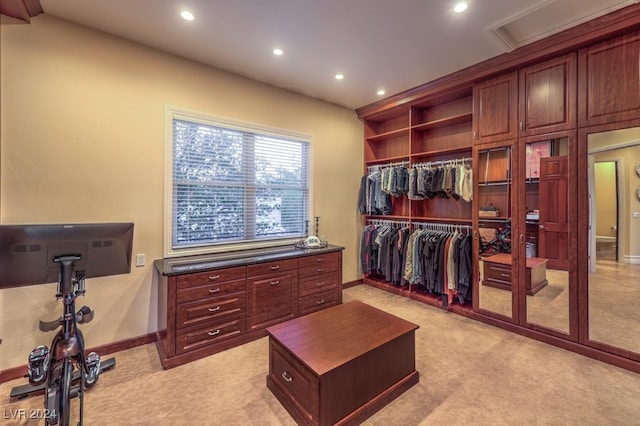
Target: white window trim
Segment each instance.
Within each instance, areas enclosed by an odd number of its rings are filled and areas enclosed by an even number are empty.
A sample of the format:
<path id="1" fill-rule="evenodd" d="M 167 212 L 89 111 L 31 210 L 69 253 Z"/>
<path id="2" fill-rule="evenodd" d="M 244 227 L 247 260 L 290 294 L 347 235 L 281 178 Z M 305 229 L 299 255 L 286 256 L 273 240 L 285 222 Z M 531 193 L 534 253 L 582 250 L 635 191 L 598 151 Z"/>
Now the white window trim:
<path id="1" fill-rule="evenodd" d="M 311 219 L 314 217 L 312 172 L 313 168 L 313 139 L 311 135 L 222 117 L 210 115 L 178 107 L 166 105 L 165 110 L 165 140 L 164 163 L 164 228 L 163 249 L 164 257 L 173 257 L 208 254 L 278 246 L 293 245 L 299 240 L 298 238 L 219 244 L 203 247 L 193 247 L 175 250 L 172 248 L 173 204 L 173 119 L 179 119 L 201 123 L 207 125 L 220 125 L 242 131 L 251 130 L 261 134 L 298 140 L 309 144 L 309 157 L 308 161 L 309 173 L 309 207 L 309 232 L 313 229 L 314 223 Z"/>

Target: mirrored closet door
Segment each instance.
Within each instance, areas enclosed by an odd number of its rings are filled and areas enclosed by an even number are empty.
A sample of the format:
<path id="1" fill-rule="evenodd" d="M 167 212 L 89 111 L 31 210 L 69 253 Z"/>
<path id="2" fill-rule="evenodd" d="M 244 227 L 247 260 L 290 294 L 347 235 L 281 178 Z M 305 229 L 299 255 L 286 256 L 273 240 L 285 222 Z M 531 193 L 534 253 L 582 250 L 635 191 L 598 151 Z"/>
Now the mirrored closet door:
<path id="1" fill-rule="evenodd" d="M 532 138 L 520 139 L 520 172 L 517 184 L 519 199 L 519 216 L 520 232 L 518 236 L 521 264 L 519 280 L 521 287 L 521 304 L 524 308 L 522 321 L 532 328 L 543 328 L 562 335 L 569 335 L 571 320 L 577 316 L 576 308 L 570 309 L 571 305 L 575 306 L 575 286 L 570 285 L 576 275 L 575 237 L 577 222 L 576 206 L 577 200 L 576 192 L 571 190 L 575 173 L 570 174 L 570 170 L 575 170 L 575 132 L 563 132 Z"/>
<path id="2" fill-rule="evenodd" d="M 618 352 L 628 357 L 640 359 L 640 311 L 638 303 L 640 294 L 640 127 L 587 134 L 586 152 L 581 153 L 587 157 L 586 163 L 588 187 L 580 191 L 589 193 L 584 199 L 589 213 L 581 225 L 586 237 L 581 238 L 582 252 L 588 253 L 586 297 L 582 298 L 589 307 L 584 313 L 588 315 L 587 328 L 588 342 L 595 347 L 606 345 L 611 352 Z"/>
<path id="3" fill-rule="evenodd" d="M 513 322 L 517 316 L 514 310 L 516 294 L 515 290 L 517 271 L 512 250 L 512 215 L 514 199 L 513 184 L 514 163 L 517 159 L 517 146 L 512 142 L 486 144 L 474 147 L 474 172 L 475 188 L 474 203 L 477 207 L 474 212 L 474 228 L 476 232 L 476 242 L 475 247 L 477 259 L 476 279 L 477 297 L 475 308 L 485 313 Z"/>

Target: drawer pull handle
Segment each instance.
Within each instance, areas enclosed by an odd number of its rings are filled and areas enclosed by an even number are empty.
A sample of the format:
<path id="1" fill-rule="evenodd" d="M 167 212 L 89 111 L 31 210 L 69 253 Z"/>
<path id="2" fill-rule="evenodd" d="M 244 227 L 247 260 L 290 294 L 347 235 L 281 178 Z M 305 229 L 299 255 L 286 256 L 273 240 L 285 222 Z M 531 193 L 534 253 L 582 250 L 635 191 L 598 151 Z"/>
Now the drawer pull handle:
<path id="1" fill-rule="evenodd" d="M 281 282 L 278 280 L 274 281 L 271 281 L 270 284 L 273 285 L 277 285 Z"/>
<path id="2" fill-rule="evenodd" d="M 500 275 L 503 277 L 508 277 L 511 275 L 503 273 Z"/>
<path id="3" fill-rule="evenodd" d="M 219 310 L 220 310 L 220 306 L 216 306 L 215 308 L 208 308 L 208 311 L 211 312 L 215 312 Z"/>
<path id="4" fill-rule="evenodd" d="M 325 303 L 325 300 L 323 299 L 321 299 L 317 301 L 316 304 L 319 305 Z"/>
<path id="5" fill-rule="evenodd" d="M 323 272 L 324 270 L 324 268 L 319 268 L 318 267 L 317 272 Z"/>
<path id="6" fill-rule="evenodd" d="M 210 275 L 209 278 L 209 280 L 216 280 L 220 278 L 220 275 Z"/>
<path id="7" fill-rule="evenodd" d="M 220 288 L 216 288 L 214 289 L 209 289 L 208 292 L 211 293 L 216 293 L 220 291 Z"/>
<path id="8" fill-rule="evenodd" d="M 282 373 L 282 375 L 283 379 L 288 382 L 292 382 L 292 378 L 286 371 Z"/>
<path id="9" fill-rule="evenodd" d="M 209 331 L 208 334 L 210 336 L 214 336 L 220 333 L 220 329 L 218 329 L 213 332 Z"/>
<path id="10" fill-rule="evenodd" d="M 321 258 L 317 259 L 317 261 L 318 263 L 323 262 L 324 262 L 325 259 L 324 258 Z"/>
<path id="11" fill-rule="evenodd" d="M 322 282 L 319 282 L 315 285 L 320 286 L 321 286 L 325 284 L 324 281 L 320 281 Z"/>
<path id="12" fill-rule="evenodd" d="M 279 269 L 281 267 L 278 265 L 274 265 L 276 266 L 271 266 L 271 270 L 275 270 L 274 271 Z"/>

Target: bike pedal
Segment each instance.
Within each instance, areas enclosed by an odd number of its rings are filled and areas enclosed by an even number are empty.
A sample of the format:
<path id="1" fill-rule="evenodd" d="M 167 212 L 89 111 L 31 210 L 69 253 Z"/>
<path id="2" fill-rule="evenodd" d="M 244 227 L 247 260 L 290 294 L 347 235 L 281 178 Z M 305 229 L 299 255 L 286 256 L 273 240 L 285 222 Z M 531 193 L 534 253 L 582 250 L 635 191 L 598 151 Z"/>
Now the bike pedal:
<path id="1" fill-rule="evenodd" d="M 45 380 L 48 368 L 49 358 L 49 349 L 43 345 L 39 345 L 31 351 L 28 357 L 28 368 L 27 375 L 29 382 L 32 386 L 39 385 Z"/>

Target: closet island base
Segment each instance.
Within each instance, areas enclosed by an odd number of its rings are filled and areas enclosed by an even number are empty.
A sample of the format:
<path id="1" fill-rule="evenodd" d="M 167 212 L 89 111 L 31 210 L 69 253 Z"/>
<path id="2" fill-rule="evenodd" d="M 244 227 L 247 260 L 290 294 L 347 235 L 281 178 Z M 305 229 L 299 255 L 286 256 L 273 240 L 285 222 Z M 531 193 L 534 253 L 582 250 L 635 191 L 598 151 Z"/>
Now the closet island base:
<path id="1" fill-rule="evenodd" d="M 298 424 L 326 425 L 341 424 L 359 424 L 410 388 L 419 382 L 419 374 L 415 369 L 415 332 L 417 325 L 358 301 L 352 301 L 266 328 L 269 338 L 269 372 L 266 379 L 267 386 Z"/>

